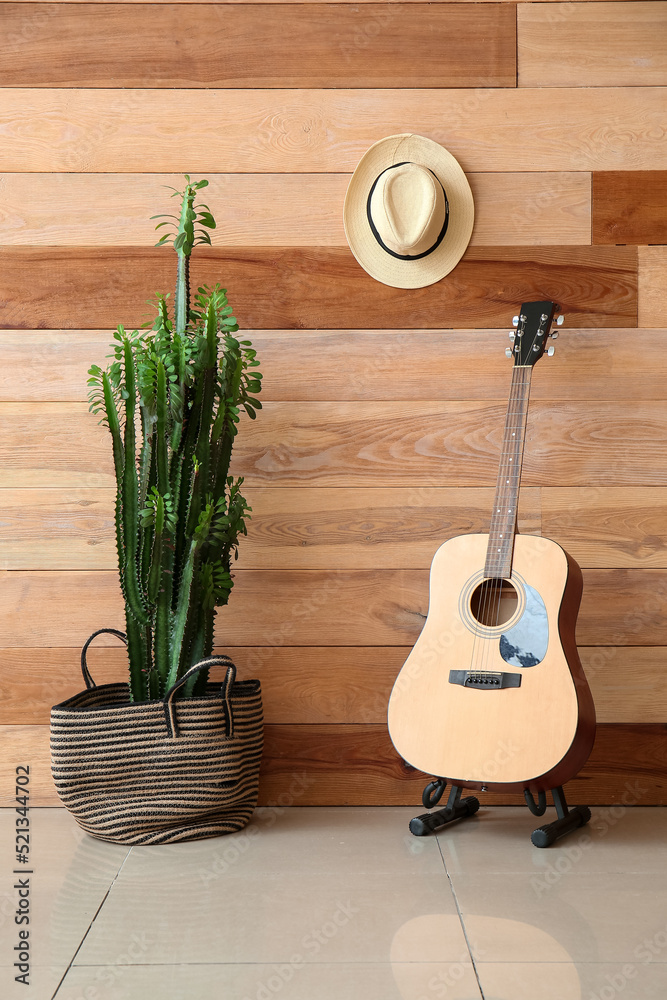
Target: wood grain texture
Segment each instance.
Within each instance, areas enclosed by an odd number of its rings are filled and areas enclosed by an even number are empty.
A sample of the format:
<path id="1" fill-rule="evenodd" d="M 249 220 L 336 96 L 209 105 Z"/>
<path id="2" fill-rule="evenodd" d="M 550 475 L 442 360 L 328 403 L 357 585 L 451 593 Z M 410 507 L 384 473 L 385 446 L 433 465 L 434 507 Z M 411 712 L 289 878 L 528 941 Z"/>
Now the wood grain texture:
<path id="1" fill-rule="evenodd" d="M 249 483 L 279 485 L 313 484 L 333 486 L 391 486 L 417 483 L 421 486 L 488 486 L 495 481 L 505 414 L 505 404 L 458 402 L 402 404 L 399 412 L 388 402 L 291 404 L 291 426 L 283 416 L 281 404 L 267 404 L 261 421 L 257 421 L 238 443 L 235 468 Z M 663 402 L 651 401 L 581 404 L 535 401 L 529 411 L 522 481 L 524 486 L 666 485 L 667 408 Z"/>
<path id="2" fill-rule="evenodd" d="M 411 647 L 223 647 L 216 650 L 230 655 L 237 665 L 239 679 L 260 678 L 265 719 L 267 724 L 386 724 L 388 699 L 394 682 L 409 653 Z M 667 673 L 664 668 L 666 647 L 619 647 L 602 646 L 578 648 L 594 699 L 598 723 L 664 723 L 667 715 Z M 0 725 L 48 724 L 50 706 L 76 694 L 82 687 L 78 648 L 34 649 L 30 648 L 0 648 L 0 681 L 4 695 L 0 704 Z M 90 648 L 87 662 L 97 684 L 124 681 L 127 677 L 127 654 L 120 644 L 115 647 Z M 211 679 L 223 678 L 220 671 L 214 668 Z"/>
<path id="3" fill-rule="evenodd" d="M 88 409 L 85 403 L 57 404 L 59 403 L 0 403 L 0 461 L 4 467 L 4 475 L 0 471 L 0 487 L 50 488 L 74 486 L 84 488 L 115 487 L 113 463 L 109 464 L 109 432 Z"/>
<path id="4" fill-rule="evenodd" d="M 509 386 L 511 364 L 503 358 L 508 328 L 491 330 L 353 330 L 241 331 L 254 343 L 265 377 L 261 396 L 264 402 L 328 401 L 453 400 L 496 400 Z M 542 361 L 532 373 L 531 400 L 667 400 L 667 329 L 646 330 L 641 333 L 641 350 L 637 349 L 637 329 L 569 329 L 567 325 L 560 331 L 555 358 Z M 113 334 L 111 330 L 0 330 L 0 402 L 86 401 L 88 371 L 92 362 L 104 366 Z M 306 361 L 308 377 L 293 377 Z"/>
<path id="5" fill-rule="evenodd" d="M 592 179 L 592 243 L 597 244 L 667 244 L 667 170 L 657 171 L 622 171 L 594 172 Z M 665 4 L 666 19 L 664 35 L 667 39 L 667 4 Z"/>
<path id="6" fill-rule="evenodd" d="M 163 205 L 166 212 L 170 204 L 162 186 L 168 184 L 180 190 L 184 182 L 181 174 L 154 174 L 8 173 L 0 178 L 0 245 L 47 246 L 152 246 L 156 241 L 153 217 Z M 218 227 L 211 235 L 214 246 L 346 246 L 342 209 L 350 174 L 210 174 L 206 200 L 217 217 Z M 472 246 L 590 245 L 590 173 L 584 172 L 545 172 L 473 173 L 468 176 L 475 203 L 475 221 L 471 241 Z"/>
<path id="7" fill-rule="evenodd" d="M 243 539 L 237 568 L 427 568 L 438 545 L 451 535 L 488 529 L 493 497 L 493 490 L 438 489 L 354 490 L 318 488 L 292 489 L 255 488 L 252 492 L 252 518 L 247 539 Z M 114 524 L 115 489 L 24 490 L 0 489 L 0 549 L 3 569 L 116 569 L 117 559 Z M 518 524 L 523 533 L 540 532 L 539 491 L 528 489 L 523 492 Z"/>
<path id="8" fill-rule="evenodd" d="M 265 749 L 260 782 L 260 805 L 276 804 L 280 801 L 301 805 L 412 805 L 420 812 L 421 795 L 427 777 L 406 767 L 398 757 L 383 726 L 270 726 L 265 727 Z M 568 803 L 594 805 L 667 804 L 667 748 L 664 725 L 639 725 L 599 725 L 593 754 L 579 776 L 567 785 Z M 0 737 L 0 806 L 13 807 L 13 771 L 18 763 L 28 763 L 31 768 L 31 802 L 33 806 L 56 806 L 60 804 L 51 779 L 48 726 L 1 726 Z M 482 804 L 523 804 L 523 796 L 479 794 Z"/>
<path id="9" fill-rule="evenodd" d="M 112 473 L 108 435 L 85 410 L 87 368 L 107 355 L 110 327 L 143 323 L 150 294 L 173 288 L 172 255 L 147 249 L 156 239 L 149 216 L 170 209 L 159 184 L 182 185 L 182 171 L 211 177 L 207 200 L 218 218 L 217 245 L 194 280 L 224 280 L 243 329 L 250 329 L 266 375 L 262 424 L 242 427 L 237 458 L 256 517 L 239 564 L 232 604 L 219 616 L 218 641 L 233 648 L 243 676 L 261 677 L 268 723 L 262 802 L 410 802 L 418 813 L 424 778 L 403 768 L 386 736 L 388 691 L 425 621 L 429 560 L 441 531 L 482 530 L 494 477 L 510 367 L 502 356 L 512 316 L 527 298 L 560 298 L 568 315 L 553 359 L 540 364 L 533 377 L 524 533 L 544 515 L 544 532 L 571 549 L 586 569 L 578 642 L 602 723 L 592 761 L 567 793 L 571 801 L 665 802 L 665 537 L 661 514 L 667 441 L 666 250 L 664 240 L 665 108 L 667 56 L 664 2 L 494 3 L 300 3 L 49 3 L 0 3 L 4 59 L 0 79 L 0 327 L 0 470 L 0 645 L 0 766 L 3 789 L 25 753 L 34 769 L 32 787 L 56 806 L 49 770 L 46 721 L 50 704 L 79 689 L 78 649 L 95 627 L 124 624 L 111 533 Z M 342 203 L 350 174 L 373 141 L 403 130 L 429 135 L 458 158 L 472 185 L 477 216 L 468 255 L 444 282 L 413 294 L 378 286 L 352 261 L 342 227 Z M 92 651 L 95 675 L 101 682 L 126 676 L 119 644 Z M 518 15 L 519 88 L 506 40 Z M 460 25 L 456 45 L 438 45 L 438 26 Z M 225 63 L 218 55 L 225 26 Z"/>
<path id="10" fill-rule="evenodd" d="M 590 486 L 579 488 L 549 488 L 541 491 L 542 522 L 542 535 L 556 539 L 582 567 L 667 567 L 667 536 L 665 532 L 665 510 L 667 491 L 663 488 Z"/>
<path id="11" fill-rule="evenodd" d="M 267 3 L 276 4 L 303 3 L 303 0 L 217 0 L 218 5 L 237 4 L 263 4 Z M 500 3 L 515 6 L 518 0 L 433 0 L 433 3 L 463 4 L 472 3 Z M 338 0 L 338 2 L 347 3 L 376 4 L 378 0 Z M 116 0 L 117 3 L 132 5 L 133 4 L 144 4 L 147 0 Z M 108 3 L 108 0 L 79 0 L 80 5 L 86 5 L 102 3 Z M 172 0 L 173 3 L 182 4 L 201 4 L 201 0 Z M 50 5 L 68 4 L 73 0 L 50 0 Z M 17 4 L 34 5 L 34 0 L 14 0 Z M 400 0 L 401 3 L 423 3 L 423 0 Z M 332 0 L 308 0 L 312 3 L 330 3 Z M 545 2 L 562 3 L 564 0 L 545 0 Z M 644 0 L 628 0 L 628 2 L 644 2 Z M 593 2 L 593 0 L 580 0 L 580 2 Z"/>
<path id="12" fill-rule="evenodd" d="M 390 328 L 494 327 L 504 325 L 522 300 L 553 298 L 569 316 L 571 325 L 582 327 L 629 327 L 637 324 L 637 251 L 631 247 L 491 248 L 470 248 L 447 279 L 420 289 L 391 288 L 374 280 L 361 268 L 348 248 L 216 248 L 193 259 L 192 282 L 212 285 L 222 280 L 242 329 Z M 147 296 L 173 287 L 173 256 L 164 249 L 112 248 L 36 248 L 14 247 L 0 249 L 0 327 L 9 329 L 106 328 L 122 323 L 128 328 L 142 324 L 149 315 Z"/>
<path id="13" fill-rule="evenodd" d="M 306 487 L 296 489 L 254 487 L 250 495 L 252 514 L 248 537 L 242 541 L 237 569 L 427 569 L 438 546 L 453 535 L 488 531 L 493 497 L 492 488 L 424 487 L 415 486 L 390 489 Z M 519 532 L 540 534 L 557 541 L 585 568 L 667 567 L 667 540 L 664 529 L 665 487 L 597 487 L 522 489 L 519 512 Z M 0 547 L 3 569 L 115 569 L 114 489 L 5 489 L 0 492 Z"/>
<path id="14" fill-rule="evenodd" d="M 425 330 L 255 331 L 250 334 L 265 374 L 262 396 L 263 400 L 410 400 L 497 399 L 502 392 L 509 391 L 511 365 L 503 359 L 511 320 L 508 312 L 504 330 Z M 534 370 L 531 383 L 531 400 L 659 400 L 667 398 L 667 329 L 643 331 L 638 351 L 636 328 L 623 330 L 572 328 L 575 319 L 566 315 L 552 358 L 545 358 Z M 295 380 L 294 375 L 306 357 L 308 377 Z M 0 346 L 13 335 L 0 332 Z M 5 394 L 0 373 L 0 398 L 12 398 Z"/>
<path id="15" fill-rule="evenodd" d="M 114 569 L 117 564 L 114 519 L 115 489 L 74 489 L 70 490 L 33 488 L 20 490 L 0 489 L 0 567 L 5 570 L 28 569 Z"/>
<path id="16" fill-rule="evenodd" d="M 273 3 L 277 4 L 302 3 L 304 0 L 216 0 L 220 4 Z M 433 0 L 434 3 L 444 2 L 449 3 L 500 3 L 516 5 L 517 0 Z M 200 4 L 202 0 L 172 0 L 172 2 L 182 4 Z M 339 0 L 339 2 L 353 2 L 365 4 L 377 3 L 377 0 Z M 117 3 L 130 4 L 146 3 L 146 0 L 116 0 Z M 78 0 L 82 4 L 87 4 L 107 3 L 109 0 Z M 58 4 L 71 3 L 71 0 L 50 0 L 50 4 Z M 33 4 L 35 0 L 15 0 L 15 2 L 25 4 Z M 401 3 L 422 3 L 424 0 L 401 0 Z M 309 0 L 314 3 L 330 3 L 330 0 Z M 563 0 L 544 0 L 548 2 L 562 4 Z M 627 0 L 627 2 L 645 2 L 645 0 Z M 593 0 L 580 0 L 580 2 L 593 2 Z"/>
<path id="17" fill-rule="evenodd" d="M 578 2 L 563 4 L 556 9 L 549 3 L 519 3 L 517 9 L 518 86 L 523 87 L 554 87 L 661 86 L 667 82 L 667 4 L 661 0 L 645 0 L 641 2 L 623 2 L 619 0 L 607 0 L 607 2 Z"/>
<path id="18" fill-rule="evenodd" d="M 261 781 L 261 795 L 276 797 L 295 772 L 315 780 L 301 800 L 301 804 L 419 804 L 426 777 L 418 772 L 409 770 L 397 757 L 384 727 L 319 727 L 309 727 L 307 744 L 300 730 L 266 727 L 266 754 Z M 667 802 L 667 748 L 664 737 L 664 726 L 637 725 L 633 726 L 600 726 L 591 757 L 579 776 L 567 785 L 568 801 L 572 804 L 601 804 L 614 802 L 654 804 Z M 506 802 L 523 804 L 522 798 L 505 795 L 479 795 L 480 801 L 488 804 Z"/>
<path id="19" fill-rule="evenodd" d="M 351 172 L 373 141 L 409 130 L 444 144 L 467 172 L 527 171 L 664 170 L 664 88 L 608 88 L 518 89 L 505 88 L 385 90 L 145 90 L 35 89 L 15 87 L 2 91 L 3 142 L 0 146 L 0 172 L 180 172 L 199 173 Z M 529 155 L 521 155 L 529 140 Z"/>
<path id="20" fill-rule="evenodd" d="M 428 610 L 428 570 L 339 570 L 246 570 L 237 572 L 232 600 L 216 619 L 216 642 L 221 645 L 296 646 L 413 646 L 421 630 Z M 4 571 L 0 573 L 0 647 L 80 647 L 95 629 L 103 627 L 123 628 L 124 614 L 117 574 L 111 571 Z M 580 645 L 643 646 L 667 645 L 667 571 L 655 569 L 584 570 L 584 591 L 576 638 Z M 100 645 L 112 645 L 113 637 L 100 637 Z"/>
<path id="21" fill-rule="evenodd" d="M 0 86 L 166 88 L 316 88 L 339 87 L 380 88 L 516 86 L 516 18 L 511 6 L 486 4 L 477 10 L 463 5 L 381 3 L 360 8 L 347 4 L 270 6 L 210 4 L 194 7 L 166 3 L 126 5 L 111 3 L 88 6 L 2 3 L 2 19 L 8 36 L 19 36 L 27 18 L 47 17 L 48 28 L 31 33 L 0 69 Z M 286 39 L 299 39 L 299 45 L 286 44 Z M 445 44 L 456 37 L 457 45 Z"/>
<path id="22" fill-rule="evenodd" d="M 641 246 L 639 250 L 638 313 L 638 326 L 643 327 L 659 327 L 664 325 L 666 313 L 665 304 L 665 288 L 667 288 L 667 246 Z"/>
<path id="23" fill-rule="evenodd" d="M 247 490 L 253 486 L 406 487 L 487 487 L 495 483 L 505 412 L 505 402 L 405 402 L 399 409 L 393 403 L 365 401 L 361 403 L 338 402 L 266 403 L 259 421 L 245 421 L 235 447 L 232 471 L 245 477 Z M 522 482 L 524 486 L 664 486 L 667 476 L 667 404 L 663 401 L 570 403 L 537 401 L 530 406 Z M 113 487 L 115 483 L 109 435 L 83 403 L 0 403 L 0 486 L 10 488 Z"/>

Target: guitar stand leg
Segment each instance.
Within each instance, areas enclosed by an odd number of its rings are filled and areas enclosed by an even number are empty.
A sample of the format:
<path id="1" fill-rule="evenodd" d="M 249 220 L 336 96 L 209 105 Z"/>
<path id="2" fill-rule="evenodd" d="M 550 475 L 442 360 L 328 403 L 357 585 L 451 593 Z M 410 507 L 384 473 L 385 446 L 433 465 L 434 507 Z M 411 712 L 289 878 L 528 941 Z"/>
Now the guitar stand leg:
<path id="1" fill-rule="evenodd" d="M 533 831 L 531 838 L 533 845 L 540 848 L 550 847 L 557 840 L 588 823 L 591 817 L 590 809 L 586 806 L 577 806 L 568 808 L 562 786 L 551 789 L 558 819 Z M 528 798 L 529 791 L 526 795 L 527 804 L 536 815 L 541 815 L 544 810 L 540 812 L 533 809 Z M 542 793 L 540 793 L 540 806 L 544 800 Z"/>
<path id="2" fill-rule="evenodd" d="M 461 800 L 462 786 L 452 785 L 446 806 L 442 809 L 429 813 L 422 814 L 412 819 L 409 825 L 410 832 L 416 836 L 424 836 L 443 827 L 448 823 L 474 815 L 479 808 L 479 800 L 471 795 Z M 442 778 L 426 786 L 423 796 L 423 804 L 428 807 L 437 804 L 445 790 L 446 782 Z"/>

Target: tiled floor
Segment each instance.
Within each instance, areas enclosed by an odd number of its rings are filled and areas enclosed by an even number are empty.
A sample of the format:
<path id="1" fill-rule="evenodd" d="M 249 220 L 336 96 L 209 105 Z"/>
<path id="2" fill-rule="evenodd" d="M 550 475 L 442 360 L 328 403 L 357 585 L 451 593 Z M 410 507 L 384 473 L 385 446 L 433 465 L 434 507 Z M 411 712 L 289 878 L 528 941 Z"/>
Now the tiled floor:
<path id="1" fill-rule="evenodd" d="M 594 809 L 592 824 L 546 851 L 531 847 L 529 836 L 536 822 L 524 808 L 482 808 L 475 817 L 427 838 L 413 838 L 406 825 L 418 808 L 341 808 L 260 809 L 252 825 L 239 835 L 179 845 L 130 849 L 100 842 L 84 835 L 62 809 L 31 809 L 30 990 L 14 981 L 17 891 L 13 886 L 15 817 L 11 810 L 0 810 L 0 855 L 2 862 L 0 996 L 36 1000 L 332 1000 L 648 1000 L 667 998 L 667 808 Z"/>

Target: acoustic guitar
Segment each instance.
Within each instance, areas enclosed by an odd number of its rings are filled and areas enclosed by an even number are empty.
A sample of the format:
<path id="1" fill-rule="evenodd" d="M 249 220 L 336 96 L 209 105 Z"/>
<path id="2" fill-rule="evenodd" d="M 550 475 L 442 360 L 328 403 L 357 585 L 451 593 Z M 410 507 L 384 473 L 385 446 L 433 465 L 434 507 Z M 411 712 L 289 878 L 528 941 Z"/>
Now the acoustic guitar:
<path id="1" fill-rule="evenodd" d="M 577 563 L 555 542 L 544 537 L 517 534 L 517 510 L 532 368 L 544 354 L 557 306 L 551 301 L 523 303 L 508 354 L 515 358 L 489 534 L 468 534 L 450 538 L 437 550 L 431 565 L 429 611 L 420 636 L 396 680 L 389 700 L 388 721 L 392 743 L 406 762 L 420 770 L 449 780 L 454 785 L 493 791 L 546 791 L 567 782 L 583 765 L 591 752 L 595 731 L 595 709 L 575 645 L 575 630 L 582 589 L 582 575 Z"/>

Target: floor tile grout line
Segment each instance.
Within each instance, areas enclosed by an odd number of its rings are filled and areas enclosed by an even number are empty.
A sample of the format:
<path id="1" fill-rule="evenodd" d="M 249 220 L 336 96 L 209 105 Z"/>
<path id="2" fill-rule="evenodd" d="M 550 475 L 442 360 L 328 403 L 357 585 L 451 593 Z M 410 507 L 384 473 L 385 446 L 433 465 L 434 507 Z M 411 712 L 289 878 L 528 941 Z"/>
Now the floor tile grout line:
<path id="1" fill-rule="evenodd" d="M 443 864 L 446 876 L 449 882 L 452 894 L 456 907 L 467 949 L 470 956 L 471 963 L 476 979 L 481 998 L 485 1000 L 483 991 L 465 926 L 462 914 L 454 887 L 452 876 L 447 867 L 447 863 L 440 839 L 436 836 L 436 842 Z"/>
<path id="2" fill-rule="evenodd" d="M 104 905 L 109 895 L 132 851 L 131 846 L 123 859 L 120 865 L 91 920 L 76 949 L 70 960 L 68 965 L 52 995 L 51 1000 L 55 1000 L 60 989 L 87 937 L 92 927 Z"/>
<path id="3" fill-rule="evenodd" d="M 456 893 L 451 875 L 447 870 L 445 861 L 445 869 L 456 907 L 462 930 L 468 951 L 480 994 L 481 1000 L 485 1000 L 484 994 L 476 964 L 468 936 L 459 902 Z"/>

